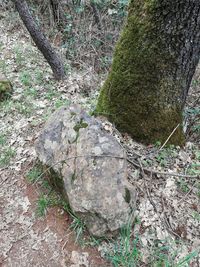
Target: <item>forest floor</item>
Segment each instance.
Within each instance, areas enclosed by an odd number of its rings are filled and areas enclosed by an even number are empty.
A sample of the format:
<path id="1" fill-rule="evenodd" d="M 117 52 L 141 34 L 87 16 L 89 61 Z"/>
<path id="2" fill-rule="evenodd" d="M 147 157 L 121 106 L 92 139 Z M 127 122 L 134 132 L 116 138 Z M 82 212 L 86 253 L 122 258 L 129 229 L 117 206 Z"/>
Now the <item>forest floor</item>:
<path id="1" fill-rule="evenodd" d="M 67 214 L 62 206 L 47 205 L 49 193 L 48 188 L 43 182 L 37 183 L 38 170 L 36 166 L 37 159 L 34 148 L 34 143 L 45 122 L 53 111 L 63 105 L 78 103 L 89 112 L 94 109 L 100 86 L 106 76 L 94 73 L 93 68 L 73 69 L 68 65 L 68 78 L 62 82 L 56 82 L 53 78 L 49 67 L 31 40 L 16 14 L 12 11 L 4 11 L 0 17 L 0 70 L 13 84 L 14 92 L 11 98 L 0 104 L 0 266 L 5 267 L 53 266 L 81 267 L 132 266 L 200 266 L 200 182 L 199 178 L 200 170 L 200 163 L 199 122 L 196 118 L 199 113 L 200 69 L 196 73 L 188 100 L 188 116 L 190 123 L 193 119 L 185 148 L 166 146 L 161 149 L 161 144 L 156 144 L 144 146 L 135 142 L 126 134 L 121 136 L 110 123 L 106 123 L 105 128 L 119 139 L 126 149 L 131 159 L 141 163 L 142 169 L 130 164 L 130 180 L 137 188 L 138 195 L 137 200 L 136 218 L 130 239 L 119 236 L 116 240 L 108 241 L 93 240 L 85 234 L 77 239 L 77 230 L 73 223 L 73 219 Z M 128 239 L 128 250 L 123 254 L 120 250 L 126 249 Z M 110 261 L 104 256 L 108 253 Z"/>

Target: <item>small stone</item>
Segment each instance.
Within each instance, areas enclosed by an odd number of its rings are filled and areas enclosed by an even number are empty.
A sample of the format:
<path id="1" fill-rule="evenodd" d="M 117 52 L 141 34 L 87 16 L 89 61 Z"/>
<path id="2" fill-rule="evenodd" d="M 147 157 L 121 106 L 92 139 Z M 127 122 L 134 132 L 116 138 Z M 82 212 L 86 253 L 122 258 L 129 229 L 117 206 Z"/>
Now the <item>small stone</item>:
<path id="1" fill-rule="evenodd" d="M 71 258 L 71 262 L 74 264 L 70 266 L 85 267 L 89 267 L 89 259 L 88 261 L 89 254 L 86 252 L 84 252 L 72 251 Z"/>

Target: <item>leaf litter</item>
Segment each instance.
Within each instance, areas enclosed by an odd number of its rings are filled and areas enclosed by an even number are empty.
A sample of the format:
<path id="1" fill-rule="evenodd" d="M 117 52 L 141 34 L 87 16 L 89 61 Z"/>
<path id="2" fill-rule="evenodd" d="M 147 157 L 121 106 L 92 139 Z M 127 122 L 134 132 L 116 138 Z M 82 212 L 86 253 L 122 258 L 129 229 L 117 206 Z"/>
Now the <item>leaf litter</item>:
<path id="1" fill-rule="evenodd" d="M 5 73 L 7 78 L 11 80 L 14 87 L 14 93 L 10 100 L 0 104 L 0 134 L 4 135 L 6 140 L 0 147 L 0 155 L 7 153 L 8 161 L 0 170 L 0 183 L 1 187 L 0 196 L 0 236 L 1 244 L 0 265 L 9 266 L 34 266 L 41 264 L 40 266 L 73 266 L 75 258 L 80 258 L 82 253 L 90 253 L 85 256 L 84 266 L 107 266 L 98 259 L 95 263 L 95 258 L 99 257 L 96 251 L 87 249 L 83 251 L 73 243 L 75 239 L 68 240 L 67 225 L 68 219 L 66 213 L 57 219 L 58 213 L 54 210 L 48 215 L 51 219 L 38 220 L 33 211 L 38 193 L 36 189 L 27 184 L 24 179 L 25 174 L 31 167 L 36 159 L 34 144 L 40 130 L 50 114 L 62 104 L 79 103 L 89 112 L 93 112 L 98 94 L 97 90 L 105 77 L 95 73 L 90 67 L 78 71 L 72 68 L 68 70 L 68 77 L 66 81 L 58 82 L 54 81 L 50 69 L 30 39 L 21 22 L 16 19 L 17 26 L 24 29 L 20 31 L 12 31 L 12 25 L 7 26 L 10 11 L 4 13 L 4 20 L 0 20 L 1 47 L 0 51 L 1 61 L 1 71 Z M 135 142 L 127 134 L 121 135 L 113 125 L 102 118 L 105 130 L 114 135 L 126 150 L 128 158 L 136 164 L 129 163 L 129 180 L 137 188 L 137 204 L 135 212 L 135 222 L 132 234 L 140 238 L 141 266 L 146 266 L 155 259 L 157 249 L 167 248 L 165 253 L 169 260 L 173 258 L 177 262 L 193 252 L 197 252 L 197 256 L 192 262 L 190 266 L 200 266 L 199 250 L 200 246 L 200 176 L 200 166 L 199 131 L 191 131 L 184 149 L 178 147 L 166 146 L 160 150 L 161 144 L 154 144 L 148 147 Z M 200 87 L 197 83 L 191 86 L 191 90 L 188 100 L 188 107 L 196 109 L 200 106 L 197 100 Z M 102 256 L 113 247 L 108 242 L 102 242 L 98 249 Z M 200 71 L 198 67 L 194 79 L 199 80 Z M 192 113 L 193 118 L 198 126 L 197 116 Z M 173 176 L 173 173 L 182 174 L 184 176 Z M 147 174 L 145 169 L 153 170 Z M 158 174 L 165 171 L 168 175 Z M 7 148 L 12 149 L 13 153 L 9 152 Z M 189 124 L 192 128 L 191 116 Z M 52 228 L 52 220 L 56 224 Z M 195 178 L 188 178 L 187 175 L 193 176 Z M 90 254 L 90 264 L 87 258 Z"/>

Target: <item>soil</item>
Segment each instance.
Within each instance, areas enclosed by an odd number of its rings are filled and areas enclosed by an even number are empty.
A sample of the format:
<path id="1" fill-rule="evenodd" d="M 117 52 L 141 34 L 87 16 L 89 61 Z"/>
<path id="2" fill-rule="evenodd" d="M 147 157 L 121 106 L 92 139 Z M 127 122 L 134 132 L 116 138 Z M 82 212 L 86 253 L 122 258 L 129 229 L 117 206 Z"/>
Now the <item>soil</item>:
<path id="1" fill-rule="evenodd" d="M 97 249 L 89 247 L 83 248 L 76 241 L 76 237 L 73 231 L 70 227 L 71 223 L 70 217 L 60 207 L 49 208 L 46 216 L 41 218 L 36 215 L 37 200 L 41 192 L 37 186 L 29 184 L 26 179 L 26 175 L 33 165 L 36 159 L 34 148 L 34 142 L 43 123 L 40 119 L 45 108 L 51 108 L 51 103 L 54 99 L 48 102 L 38 99 L 35 104 L 40 106 L 35 115 L 31 114 L 20 114 L 16 109 L 16 103 L 22 106 L 24 89 L 22 89 L 23 78 L 20 79 L 20 74 L 31 68 L 33 76 L 37 68 L 41 68 L 47 69 L 46 76 L 47 84 L 49 79 L 53 81 L 50 70 L 30 39 L 28 34 L 21 23 L 16 13 L 12 10 L 3 14 L 0 20 L 0 32 L 2 49 L 0 51 L 2 63 L 5 60 L 6 77 L 11 80 L 15 91 L 12 97 L 12 106 L 9 112 L 1 113 L 0 118 L 0 134 L 6 133 L 6 140 L 1 146 L 5 148 L 9 147 L 15 151 L 15 155 L 8 164 L 0 169 L 0 266 L 5 267 L 27 267 L 31 266 L 46 267 L 70 267 L 87 266 L 100 267 L 111 266 L 100 255 Z M 56 85 L 64 90 L 68 86 L 68 94 L 65 99 L 73 98 L 70 88 L 78 88 L 79 85 L 73 86 L 73 74 L 67 85 L 60 83 Z M 36 61 L 32 58 L 34 62 L 25 59 L 28 55 L 25 51 L 29 51 L 29 56 L 32 53 L 36 55 Z M 46 93 L 42 85 L 37 85 L 39 93 Z M 36 126 L 32 124 L 33 120 L 38 120 Z M 23 61 L 24 66 L 21 71 L 21 61 Z M 11 23 L 10 15 L 14 15 Z M 28 103 L 27 109 L 33 103 Z"/>
<path id="2" fill-rule="evenodd" d="M 72 218 L 59 207 L 48 208 L 46 216 L 38 217 L 36 213 L 39 197 L 42 193 L 40 186 L 28 183 L 26 176 L 35 164 L 37 159 L 34 148 L 34 143 L 48 116 L 57 108 L 63 104 L 78 103 L 89 112 L 93 110 L 98 94 L 97 89 L 101 86 L 103 78 L 89 67 L 81 70 L 70 69 L 66 81 L 56 82 L 53 78 L 50 68 L 34 45 L 16 13 L 12 10 L 4 10 L 0 17 L 0 70 L 11 81 L 14 91 L 12 97 L 8 100 L 0 103 L 0 267 L 27 267 L 31 266 L 46 267 L 63 267 L 102 267 L 113 266 L 102 257 L 102 248 L 109 250 L 110 244 L 104 243 L 97 247 L 81 246 L 76 240 L 75 232 L 70 228 Z M 135 142 L 126 134 L 120 135 L 111 123 L 105 122 L 105 129 L 116 137 L 126 149 L 129 157 L 135 164 L 130 164 L 130 180 L 137 188 L 137 206 L 135 211 L 137 222 L 134 226 L 133 236 L 140 236 L 140 248 L 141 266 L 150 266 L 153 261 L 158 261 L 158 250 L 162 252 L 162 257 L 167 256 L 168 264 L 163 266 L 185 266 L 178 264 L 194 251 L 197 255 L 189 266 L 200 266 L 199 252 L 200 248 L 200 184 L 199 180 L 200 166 L 199 132 L 192 133 L 193 127 L 199 125 L 198 118 L 192 119 L 199 107 L 200 78 L 200 71 L 198 68 L 190 93 L 187 104 L 191 115 L 188 120 L 189 126 L 189 136 L 185 148 L 161 148 L 154 145 L 144 146 Z M 60 52 L 64 59 L 64 53 L 61 48 Z M 177 264 L 173 265 L 170 260 L 174 260 Z M 146 172 L 147 168 L 154 171 Z M 161 173 L 166 171 L 167 175 Z M 172 175 L 177 174 L 181 176 Z"/>

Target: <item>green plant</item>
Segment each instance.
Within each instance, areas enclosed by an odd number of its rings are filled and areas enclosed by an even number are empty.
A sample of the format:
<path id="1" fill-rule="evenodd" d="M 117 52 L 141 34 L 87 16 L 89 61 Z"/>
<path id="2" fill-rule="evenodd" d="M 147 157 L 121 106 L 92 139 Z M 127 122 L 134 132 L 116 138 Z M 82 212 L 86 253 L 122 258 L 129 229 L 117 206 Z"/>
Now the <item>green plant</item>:
<path id="1" fill-rule="evenodd" d="M 14 101 L 10 99 L 6 99 L 5 101 L 1 102 L 0 101 L 0 106 L 1 110 L 5 113 L 9 112 L 13 109 L 14 105 Z"/>
<path id="2" fill-rule="evenodd" d="M 33 183 L 39 180 L 40 179 L 42 179 L 43 173 L 42 174 L 42 169 L 36 165 L 37 166 L 35 166 L 30 170 L 29 171 L 26 175 L 27 180 L 31 183 Z"/>
<path id="3" fill-rule="evenodd" d="M 22 102 L 11 100 L 13 99 L 8 99 L 0 103 L 0 107 L 4 113 L 7 113 L 11 112 L 16 111 L 26 116 L 29 116 L 33 111 L 34 105 L 27 101 L 28 102 L 24 101 Z"/>
<path id="4" fill-rule="evenodd" d="M 192 213 L 192 217 L 199 222 L 200 222 L 200 213 L 196 211 L 195 211 Z"/>
<path id="5" fill-rule="evenodd" d="M 160 150 L 159 149 L 155 157 L 157 161 L 162 167 L 166 167 L 170 161 L 172 159 L 176 157 L 177 155 L 177 151 L 175 146 L 174 145 L 170 145 Z M 156 146 L 160 146 L 160 142 L 158 142 L 157 141 Z"/>
<path id="6" fill-rule="evenodd" d="M 33 109 L 33 105 L 29 105 L 31 104 L 27 102 L 15 102 L 15 104 L 14 108 L 20 113 L 26 116 L 28 116 L 32 114 Z"/>
<path id="7" fill-rule="evenodd" d="M 20 75 L 19 77 L 21 82 L 24 86 L 31 86 L 32 82 L 32 75 L 27 71 L 23 71 Z"/>
<path id="8" fill-rule="evenodd" d="M 64 99 L 58 99 L 55 103 L 55 108 L 58 108 L 62 106 L 69 106 L 70 104 L 70 100 Z"/>
<path id="9" fill-rule="evenodd" d="M 5 74 L 6 72 L 6 61 L 4 60 L 0 60 L 0 70 L 3 71 L 1 72 Z"/>
<path id="10" fill-rule="evenodd" d="M 76 242 L 81 239 L 82 236 L 85 230 L 85 224 L 82 219 L 78 218 L 76 215 L 71 212 L 70 213 L 71 217 L 72 215 L 73 220 L 70 226 L 70 228 L 74 230 L 76 234 L 76 238 L 75 242 Z"/>
<path id="11" fill-rule="evenodd" d="M 195 175 L 199 175 L 200 173 L 200 162 L 194 162 L 196 163 L 192 163 L 188 169 L 187 172 L 188 170 L 188 174 Z"/>
<path id="12" fill-rule="evenodd" d="M 197 251 L 191 253 L 182 258 L 179 258 L 180 253 L 182 250 L 181 243 L 177 241 L 176 244 L 180 247 L 177 249 L 172 249 L 172 247 L 174 243 L 174 241 L 160 240 L 156 240 L 151 248 L 151 251 L 150 256 L 148 260 L 149 264 L 148 266 L 155 267 L 189 267 L 190 265 L 191 260 L 195 258 L 198 254 Z"/>
<path id="13" fill-rule="evenodd" d="M 4 146 L 6 143 L 6 138 L 5 134 L 0 134 L 0 146 Z"/>
<path id="14" fill-rule="evenodd" d="M 40 85 L 43 83 L 43 72 L 39 70 L 36 70 L 35 73 L 35 82 Z"/>
<path id="15" fill-rule="evenodd" d="M 162 149 L 156 157 L 156 161 L 157 160 L 163 168 L 164 167 L 167 165 L 167 156 L 168 156 L 165 150 L 162 151 Z"/>
<path id="16" fill-rule="evenodd" d="M 23 52 L 19 46 L 18 45 L 14 47 L 15 56 L 15 60 L 18 66 L 21 67 L 24 65 L 22 64 L 25 60 L 24 55 L 23 57 Z"/>
<path id="17" fill-rule="evenodd" d="M 49 205 L 49 198 L 45 195 L 41 195 L 37 201 L 37 205 L 36 214 L 41 217 L 42 216 L 46 215 L 47 209 Z"/>
<path id="18" fill-rule="evenodd" d="M 112 61 L 112 58 L 108 56 L 103 56 L 105 57 L 102 57 L 100 61 L 101 61 L 101 67 L 104 68 L 108 68 L 110 65 Z"/>
<path id="19" fill-rule="evenodd" d="M 177 182 L 178 187 L 179 187 L 182 192 L 187 193 L 189 190 L 188 184 L 187 183 L 184 179 L 180 178 Z"/>
<path id="20" fill-rule="evenodd" d="M 51 101 L 51 99 L 52 101 L 54 97 L 59 97 L 60 96 L 59 92 L 57 92 L 51 85 L 50 87 L 49 85 L 48 90 L 45 94 L 45 99 L 47 99 Z"/>
<path id="21" fill-rule="evenodd" d="M 138 237 L 133 238 L 131 234 L 131 226 L 129 223 L 128 225 L 122 228 L 120 233 L 120 237 L 113 245 L 113 249 L 109 254 L 108 252 L 107 257 L 115 267 L 123 266 L 124 267 L 137 267 L 139 263 L 140 257 L 140 252 L 138 248 L 139 241 Z"/>
<path id="22" fill-rule="evenodd" d="M 183 258 L 178 261 L 179 262 L 175 264 L 174 267 L 188 267 L 192 266 L 190 264 L 191 260 L 198 256 L 199 254 L 199 252 L 197 251 L 195 251 L 187 255 Z M 171 267 L 170 265 L 169 267 Z"/>
<path id="23" fill-rule="evenodd" d="M 12 148 L 11 147 L 7 147 L 1 151 L 0 158 L 0 167 L 4 167 L 8 165 L 9 164 L 11 159 L 16 155 L 16 151 Z"/>
<path id="24" fill-rule="evenodd" d="M 38 93 L 36 89 L 32 87 L 28 87 L 24 92 L 25 97 L 26 96 L 30 96 L 35 98 L 36 96 L 37 98 Z"/>

